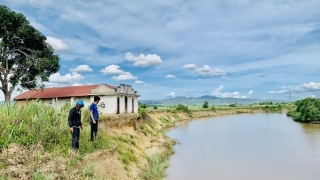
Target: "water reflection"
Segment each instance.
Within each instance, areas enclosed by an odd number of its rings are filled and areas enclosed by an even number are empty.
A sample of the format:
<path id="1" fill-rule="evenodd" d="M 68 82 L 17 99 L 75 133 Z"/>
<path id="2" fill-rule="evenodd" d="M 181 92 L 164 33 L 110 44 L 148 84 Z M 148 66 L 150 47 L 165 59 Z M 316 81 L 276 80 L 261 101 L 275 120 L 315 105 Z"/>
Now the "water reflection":
<path id="1" fill-rule="evenodd" d="M 176 152 L 170 159 L 170 166 L 167 171 L 168 175 L 166 179 L 201 179 L 230 180 L 237 179 L 253 180 L 276 179 L 283 180 L 288 179 L 292 180 L 299 179 L 318 180 L 320 176 L 320 125 L 314 124 L 301 124 L 293 121 L 284 114 L 245 114 L 238 115 L 204 119 L 193 121 L 178 128 L 170 130 L 166 133 L 171 137 L 178 140 L 181 143 L 174 147 Z"/>
<path id="2" fill-rule="evenodd" d="M 301 128 L 303 132 L 303 137 L 305 142 L 307 146 L 309 151 L 313 157 L 320 158 L 320 152 L 319 154 L 320 144 L 320 124 L 311 124 L 303 123 L 305 124 L 301 124 Z"/>

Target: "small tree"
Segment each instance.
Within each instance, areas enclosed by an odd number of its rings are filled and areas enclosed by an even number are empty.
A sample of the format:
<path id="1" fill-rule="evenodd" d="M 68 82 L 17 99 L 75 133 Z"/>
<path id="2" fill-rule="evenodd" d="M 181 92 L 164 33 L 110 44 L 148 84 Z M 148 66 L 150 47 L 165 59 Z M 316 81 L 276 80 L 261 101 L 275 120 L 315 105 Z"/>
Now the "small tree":
<path id="1" fill-rule="evenodd" d="M 18 85 L 23 89 L 44 88 L 44 82 L 48 82 L 51 74 L 58 72 L 59 68 L 60 68 L 58 56 L 53 54 L 54 52 L 53 48 L 46 42 L 46 37 L 40 32 L 30 25 L 30 24 L 23 14 L 12 11 L 7 7 L 0 5 L 0 80 L 1 84 L 0 88 L 4 94 L 5 98 L 5 102 L 9 102 L 13 91 Z"/>
<path id="2" fill-rule="evenodd" d="M 208 101 L 204 101 L 203 108 L 208 108 L 209 106 L 209 105 Z"/>

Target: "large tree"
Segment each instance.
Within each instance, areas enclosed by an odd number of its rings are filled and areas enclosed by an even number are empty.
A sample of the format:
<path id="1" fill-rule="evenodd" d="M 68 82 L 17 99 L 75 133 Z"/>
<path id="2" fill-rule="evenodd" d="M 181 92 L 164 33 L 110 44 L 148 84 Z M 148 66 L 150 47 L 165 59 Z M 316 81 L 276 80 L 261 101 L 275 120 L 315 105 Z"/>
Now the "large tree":
<path id="1" fill-rule="evenodd" d="M 5 98 L 5 102 L 9 102 L 13 91 L 18 86 L 20 88 L 27 89 L 44 88 L 44 82 L 50 81 L 49 80 L 50 75 L 57 72 L 60 68 L 58 55 L 54 55 L 54 50 L 46 41 L 46 37 L 32 26 L 23 14 L 12 11 L 7 6 L 0 6 L 0 80 L 1 84 L 0 88 L 4 94 Z"/>

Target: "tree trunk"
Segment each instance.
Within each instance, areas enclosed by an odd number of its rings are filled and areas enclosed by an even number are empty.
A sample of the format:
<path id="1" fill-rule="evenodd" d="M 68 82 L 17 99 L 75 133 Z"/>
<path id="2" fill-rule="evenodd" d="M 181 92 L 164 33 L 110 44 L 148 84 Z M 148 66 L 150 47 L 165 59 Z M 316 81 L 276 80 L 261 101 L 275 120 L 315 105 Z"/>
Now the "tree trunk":
<path id="1" fill-rule="evenodd" d="M 4 78 L 5 77 L 2 81 L 2 85 L 1 89 L 3 92 L 5 99 L 5 103 L 10 103 L 11 93 L 9 90 L 8 85 L 7 77 L 5 74 Z"/>
<path id="2" fill-rule="evenodd" d="M 5 103 L 10 103 L 11 94 L 7 91 L 8 92 L 4 92 L 5 99 Z"/>

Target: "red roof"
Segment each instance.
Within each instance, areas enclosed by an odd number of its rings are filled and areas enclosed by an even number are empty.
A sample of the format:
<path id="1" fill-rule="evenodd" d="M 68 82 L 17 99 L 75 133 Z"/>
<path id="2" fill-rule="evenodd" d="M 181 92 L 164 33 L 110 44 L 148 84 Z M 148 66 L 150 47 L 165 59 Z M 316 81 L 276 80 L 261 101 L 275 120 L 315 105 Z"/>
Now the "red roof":
<path id="1" fill-rule="evenodd" d="M 38 99 L 36 98 L 44 99 L 48 98 L 65 97 L 69 97 L 86 96 L 89 94 L 91 94 L 91 90 L 96 88 L 101 85 L 86 85 L 84 86 L 74 86 L 58 87 L 48 88 L 44 88 L 43 91 L 39 90 L 30 90 L 15 97 L 14 100 L 33 99 Z M 108 87 L 113 89 L 117 88 L 115 86 L 105 85 Z"/>

